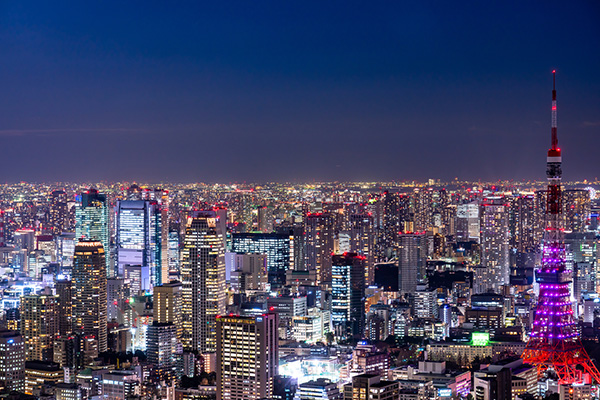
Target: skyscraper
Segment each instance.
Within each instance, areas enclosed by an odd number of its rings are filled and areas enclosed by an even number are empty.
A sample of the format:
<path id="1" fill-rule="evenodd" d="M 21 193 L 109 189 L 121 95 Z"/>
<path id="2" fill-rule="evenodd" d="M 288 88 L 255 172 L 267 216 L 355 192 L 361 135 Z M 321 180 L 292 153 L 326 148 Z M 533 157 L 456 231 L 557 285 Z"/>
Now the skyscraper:
<path id="1" fill-rule="evenodd" d="M 99 353 L 107 350 L 107 285 L 105 253 L 101 241 L 83 240 L 76 245 L 72 275 L 73 289 L 73 299 L 72 308 L 74 332 L 92 336 L 97 340 Z"/>
<path id="2" fill-rule="evenodd" d="M 510 265 L 509 256 L 508 204 L 505 199 L 498 197 L 488 197 L 483 201 L 481 212 L 481 233 L 482 255 L 482 264 L 485 268 L 484 272 L 486 276 L 483 281 L 486 291 L 492 291 L 496 293 L 500 293 L 500 286 L 509 284 Z"/>
<path id="3" fill-rule="evenodd" d="M 170 282 L 162 285 L 154 287 L 154 297 L 153 301 L 154 321 L 162 324 L 169 323 L 174 323 L 176 330 L 177 338 L 181 338 L 182 332 L 182 286 L 181 282 Z"/>
<path id="4" fill-rule="evenodd" d="M 217 400 L 255 400 L 272 397 L 275 377 L 278 373 L 278 349 L 277 314 L 266 314 L 255 317 L 224 316 L 217 319 Z"/>
<path id="5" fill-rule="evenodd" d="M 375 248 L 373 222 L 373 217 L 368 214 L 351 214 L 349 217 L 349 223 L 350 227 L 349 231 L 350 235 L 350 251 L 356 253 L 365 257 L 365 275 L 366 283 L 369 284 L 373 282 L 374 278 L 374 254 Z"/>
<path id="6" fill-rule="evenodd" d="M 268 279 L 270 283 L 279 284 L 285 284 L 285 274 L 287 270 L 294 269 L 294 236 L 289 233 L 235 233 L 232 237 L 232 251 L 236 253 L 242 253 L 265 254 L 267 257 L 267 265 Z"/>
<path id="7" fill-rule="evenodd" d="M 168 256 L 168 237 L 163 238 L 163 215 L 161 204 L 154 200 L 124 200 L 117 203 L 116 239 L 118 272 L 122 277 L 125 265 L 135 265 L 148 266 L 150 269 L 151 285 L 159 285 L 163 282 L 167 282 L 168 276 L 168 262 L 163 266 L 163 255 Z"/>
<path id="8" fill-rule="evenodd" d="M 12 391 L 16 391 L 23 392 L 25 388 L 25 355 L 24 342 L 18 332 L 14 331 L 0 331 L 0 393 L 6 393 Z"/>
<path id="9" fill-rule="evenodd" d="M 25 352 L 27 361 L 37 360 L 50 362 L 53 361 L 53 341 L 59 332 L 59 316 L 58 297 L 49 293 L 43 294 L 28 295 L 21 297 L 21 322 L 20 326 L 22 339 L 25 343 Z"/>
<path id="10" fill-rule="evenodd" d="M 69 335 L 72 331 L 73 327 L 72 318 L 72 281 L 68 280 L 59 280 L 54 283 L 58 300 L 59 326 L 59 335 Z"/>
<path id="11" fill-rule="evenodd" d="M 307 270 L 315 270 L 317 275 L 317 285 L 331 283 L 331 258 L 334 248 L 334 237 L 335 233 L 334 224 L 334 216 L 328 213 L 313 213 L 307 215 L 305 219 L 305 265 Z"/>
<path id="12" fill-rule="evenodd" d="M 365 316 L 364 295 L 365 297 L 365 257 L 354 253 L 346 253 L 342 255 L 334 255 L 332 258 L 332 318 L 333 328 L 336 336 L 340 338 L 350 338 L 354 336 L 362 336 L 364 330 Z"/>
<path id="13" fill-rule="evenodd" d="M 398 267 L 399 277 L 398 282 L 400 287 L 400 291 L 404 294 L 411 294 L 415 293 L 418 282 L 425 279 L 427 256 L 427 246 L 426 235 L 423 233 L 403 233 L 398 235 Z"/>
<path id="14" fill-rule="evenodd" d="M 214 212 L 199 212 L 197 216 L 191 219 L 187 225 L 181 265 L 182 291 L 183 343 L 185 347 L 204 353 L 216 351 L 216 316 L 225 313 L 225 271 L 224 250 L 222 233 L 218 227 L 218 218 Z"/>
<path id="15" fill-rule="evenodd" d="M 96 189 L 92 188 L 77 197 L 76 214 L 76 238 L 81 239 L 90 239 L 97 240 L 101 242 L 107 255 L 109 254 L 110 247 L 109 224 L 109 206 L 107 202 L 107 198 L 105 194 L 100 194 Z M 113 271 L 108 271 L 109 275 Z"/>
<path id="16" fill-rule="evenodd" d="M 67 195 L 64 190 L 56 190 L 51 193 L 49 223 L 52 234 L 57 235 L 69 229 L 68 200 Z"/>

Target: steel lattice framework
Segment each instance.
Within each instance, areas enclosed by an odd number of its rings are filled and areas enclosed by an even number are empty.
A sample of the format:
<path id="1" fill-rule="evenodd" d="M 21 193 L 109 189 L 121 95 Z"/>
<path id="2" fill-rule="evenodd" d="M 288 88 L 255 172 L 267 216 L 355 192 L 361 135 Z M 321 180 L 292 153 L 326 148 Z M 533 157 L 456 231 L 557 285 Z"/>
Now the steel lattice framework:
<path id="1" fill-rule="evenodd" d="M 581 342 L 577 328 L 577 324 L 574 320 L 569 286 L 572 281 L 572 271 L 567 267 L 564 240 L 564 230 L 562 225 L 561 162 L 561 151 L 558 147 L 556 110 L 555 70 L 553 71 L 552 112 L 552 148 L 548 151 L 547 168 L 548 188 L 545 213 L 546 217 L 546 228 L 543 245 L 541 267 L 536 270 L 536 280 L 539 284 L 539 297 L 530 339 L 522 356 L 524 361 L 537 366 L 539 376 L 550 369 L 555 371 L 561 384 L 569 384 L 594 381 L 600 384 L 600 373 L 590 359 Z"/>

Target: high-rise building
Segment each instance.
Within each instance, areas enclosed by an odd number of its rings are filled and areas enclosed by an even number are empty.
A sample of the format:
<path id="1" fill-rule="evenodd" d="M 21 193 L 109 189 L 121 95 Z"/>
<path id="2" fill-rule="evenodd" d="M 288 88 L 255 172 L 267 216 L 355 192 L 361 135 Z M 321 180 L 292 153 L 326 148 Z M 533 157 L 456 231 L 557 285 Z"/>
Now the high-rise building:
<path id="1" fill-rule="evenodd" d="M 413 294 L 416 290 L 417 283 L 425 280 L 426 276 L 427 248 L 427 239 L 425 233 L 403 233 L 398 235 L 398 266 L 400 291 L 405 294 Z"/>
<path id="2" fill-rule="evenodd" d="M 25 388 L 25 346 L 21 336 L 17 331 L 0 331 L 0 392 L 3 393 L 14 391 L 23 392 Z"/>
<path id="3" fill-rule="evenodd" d="M 153 324 L 148 327 L 146 351 L 148 362 L 159 367 L 170 366 L 175 363 L 176 349 L 177 345 L 176 326 L 171 322 L 165 323 L 161 323 L 154 321 Z"/>
<path id="4" fill-rule="evenodd" d="M 160 203 L 155 200 L 125 200 L 117 202 L 116 239 L 118 272 L 122 277 L 125 265 L 138 265 L 150 267 L 151 285 L 159 285 L 168 280 L 168 262 L 163 264 L 163 255 L 168 258 L 168 237 L 163 238 L 163 210 Z"/>
<path id="5" fill-rule="evenodd" d="M 57 280 L 55 283 L 55 288 L 58 299 L 59 330 L 59 335 L 69 335 L 72 331 L 73 327 L 72 318 L 72 281 L 68 280 Z"/>
<path id="6" fill-rule="evenodd" d="M 72 273 L 73 291 L 72 316 L 74 332 L 94 337 L 98 343 L 98 349 L 101 353 L 107 350 L 107 283 L 105 257 L 104 249 L 101 242 L 92 240 L 84 240 L 78 242 L 75 249 L 74 264 Z"/>
<path id="7" fill-rule="evenodd" d="M 383 205 L 383 216 L 382 220 L 383 224 L 383 228 L 381 240 L 381 251 L 383 254 L 378 258 L 384 259 L 391 254 L 391 250 L 396 247 L 396 241 L 398 233 L 402 231 L 404 228 L 400 218 L 401 207 L 400 204 L 400 196 L 396 193 L 391 193 L 386 191 L 383 195 L 382 199 Z"/>
<path id="8" fill-rule="evenodd" d="M 486 275 L 482 281 L 486 291 L 492 291 L 500 294 L 501 286 L 509 284 L 510 264 L 509 255 L 508 205 L 505 199 L 498 197 L 489 197 L 484 200 L 481 210 L 481 226 L 482 264 Z"/>
<path id="9" fill-rule="evenodd" d="M 375 241 L 373 217 L 367 214 L 352 214 L 349 216 L 350 252 L 354 252 L 365 257 L 365 278 L 367 284 L 371 284 L 374 280 L 374 261 Z"/>
<path id="10" fill-rule="evenodd" d="M 258 216 L 257 220 L 258 224 L 258 230 L 261 232 L 269 233 L 273 231 L 273 221 L 274 223 L 273 208 L 270 206 L 259 206 L 257 212 L 258 210 Z"/>
<path id="11" fill-rule="evenodd" d="M 305 265 L 308 270 L 315 270 L 317 274 L 317 285 L 326 284 L 330 283 L 332 278 L 331 263 L 331 255 L 334 250 L 334 240 L 335 232 L 334 225 L 335 221 L 333 215 L 329 213 L 313 213 L 307 215 L 305 219 Z"/>
<path id="12" fill-rule="evenodd" d="M 456 207 L 456 236 L 459 241 L 475 241 L 479 243 L 480 237 L 480 228 L 479 205 L 476 201 L 465 204 L 461 204 Z"/>
<path id="13" fill-rule="evenodd" d="M 127 303 L 131 295 L 129 285 L 124 278 L 109 278 L 107 281 L 107 318 L 108 322 L 115 322 L 119 324 L 124 324 L 126 321 L 124 310 L 128 309 Z"/>
<path id="14" fill-rule="evenodd" d="M 182 286 L 181 282 L 170 282 L 162 285 L 154 287 L 154 296 L 153 303 L 154 321 L 161 324 L 172 323 L 174 324 L 177 338 L 181 338 L 182 332 Z"/>
<path id="15" fill-rule="evenodd" d="M 70 227 L 69 220 L 68 197 L 64 190 L 56 190 L 51 193 L 49 223 L 52 234 L 57 235 L 64 231 L 68 231 Z"/>
<path id="16" fill-rule="evenodd" d="M 288 233 L 236 233 L 232 235 L 232 251 L 236 253 L 242 253 L 265 254 L 267 257 L 267 267 L 269 283 L 285 285 L 285 274 L 287 270 L 294 269 L 294 236 Z"/>
<path id="17" fill-rule="evenodd" d="M 278 373 L 278 338 L 277 329 L 278 323 L 276 314 L 266 314 L 255 317 L 227 316 L 217 318 L 217 400 L 231 399 L 236 400 L 271 398 L 273 393 L 274 380 Z"/>
<path id="18" fill-rule="evenodd" d="M 214 212 L 201 212 L 195 217 L 190 219 L 187 225 L 181 265 L 182 291 L 183 346 L 204 353 L 216 351 L 216 316 L 225 313 L 225 272 L 224 249 L 222 233 L 218 226 L 218 218 Z"/>
<path id="19" fill-rule="evenodd" d="M 58 297 L 51 294 L 36 294 L 21 297 L 21 322 L 20 326 L 21 330 L 21 335 L 25 344 L 26 361 L 53 361 L 53 341 L 55 337 L 59 332 L 59 314 Z"/>
<path id="20" fill-rule="evenodd" d="M 231 271 L 231 281 L 232 287 L 242 293 L 246 293 L 247 290 L 260 290 L 265 291 L 268 283 L 267 260 L 267 256 L 263 254 L 254 254 L 250 253 L 244 254 L 233 253 L 233 271 Z"/>
<path id="21" fill-rule="evenodd" d="M 109 254 L 110 247 L 109 224 L 109 205 L 105 194 L 100 194 L 96 189 L 92 188 L 77 197 L 76 214 L 76 224 L 75 228 L 76 234 L 76 238 L 81 239 L 91 239 L 100 241 L 104 248 L 106 254 Z M 113 271 L 108 271 L 110 275 Z"/>
<path id="22" fill-rule="evenodd" d="M 563 203 L 565 222 L 565 230 L 578 233 L 585 232 L 587 223 L 591 213 L 591 200 L 589 192 L 587 189 L 571 189 L 563 191 Z"/>
<path id="23" fill-rule="evenodd" d="M 180 280 L 180 268 L 179 261 L 180 263 L 179 246 L 179 231 L 169 231 L 168 236 L 168 259 L 169 277 L 169 281 L 174 280 Z"/>
<path id="24" fill-rule="evenodd" d="M 354 253 L 347 253 L 342 255 L 334 255 L 332 258 L 332 318 L 333 328 L 336 336 L 340 338 L 350 338 L 356 336 L 362 336 L 364 330 L 365 318 L 365 305 L 364 301 L 365 293 L 365 276 L 364 272 L 365 258 Z"/>

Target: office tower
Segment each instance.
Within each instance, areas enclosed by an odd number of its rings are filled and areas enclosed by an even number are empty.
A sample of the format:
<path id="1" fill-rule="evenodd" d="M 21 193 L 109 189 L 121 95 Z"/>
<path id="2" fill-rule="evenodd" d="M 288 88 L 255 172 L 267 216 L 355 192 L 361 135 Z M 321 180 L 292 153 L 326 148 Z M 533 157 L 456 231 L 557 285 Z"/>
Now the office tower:
<path id="1" fill-rule="evenodd" d="M 163 255 L 168 258 L 168 237 L 163 242 L 163 221 L 163 210 L 160 203 L 155 200 L 125 200 L 117 202 L 116 238 L 118 272 L 122 277 L 125 265 L 138 265 L 149 267 L 152 286 L 159 285 L 163 282 L 167 282 L 168 276 L 168 263 L 163 264 Z"/>
<path id="2" fill-rule="evenodd" d="M 456 235 L 458 241 L 475 241 L 479 244 L 480 238 L 480 220 L 479 213 L 480 211 L 478 202 L 472 202 L 465 204 L 459 204 L 456 209 Z"/>
<path id="3" fill-rule="evenodd" d="M 282 234 L 289 236 L 293 250 L 290 255 L 290 259 L 292 260 L 293 269 L 297 271 L 305 271 L 305 258 L 304 253 L 305 249 L 304 240 L 304 225 L 302 219 L 301 221 L 292 223 L 293 224 L 285 223 L 278 225 L 275 229 L 275 233 Z M 300 217 L 296 218 L 300 220 Z"/>
<path id="4" fill-rule="evenodd" d="M 61 368 L 70 368 L 74 369 L 79 366 L 77 354 L 79 349 L 78 342 L 78 338 L 75 336 L 70 336 L 62 335 L 55 338 L 53 345 L 53 361 L 61 366 Z"/>
<path id="5" fill-rule="evenodd" d="M 286 271 L 294 269 L 294 237 L 288 233 L 236 233 L 232 235 L 232 251 L 235 253 L 242 253 L 265 254 L 267 257 L 267 267 L 269 283 L 279 285 L 285 285 L 285 275 Z"/>
<path id="6" fill-rule="evenodd" d="M 214 212 L 200 212 L 197 216 L 191 219 L 187 225 L 181 264 L 182 292 L 183 346 L 204 353 L 216 351 L 216 316 L 225 313 L 225 268 L 223 239 L 222 234 L 218 227 L 218 218 Z"/>
<path id="7" fill-rule="evenodd" d="M 381 376 L 376 374 L 364 374 L 353 377 L 352 382 L 344 385 L 344 400 L 397 400 L 400 395 L 400 383 L 397 381 L 391 381 L 381 380 Z"/>
<path id="8" fill-rule="evenodd" d="M 577 328 L 577 324 L 574 320 L 569 285 L 572 280 L 572 271 L 567 267 L 563 228 L 561 184 L 562 170 L 561 166 L 562 162 L 561 150 L 558 146 L 556 115 L 556 92 L 554 84 L 552 95 L 552 146 L 548 151 L 546 172 L 548 180 L 547 201 L 545 209 L 546 217 L 546 229 L 542 252 L 542 262 L 540 268 L 536 270 L 536 280 L 539 284 L 539 293 L 533 328 L 525 350 L 521 357 L 525 362 L 537 366 L 539 376 L 551 368 L 558 376 L 560 383 L 570 385 L 586 382 L 591 378 L 596 384 L 600 383 L 600 373 L 590 359 L 581 342 Z"/>
<path id="9" fill-rule="evenodd" d="M 110 247 L 109 224 L 109 206 L 106 194 L 100 194 L 96 189 L 92 188 L 77 197 L 76 214 L 76 239 L 90 239 L 97 240 L 101 242 L 107 255 L 109 254 Z"/>
<path id="10" fill-rule="evenodd" d="M 101 241 L 83 240 L 78 242 L 75 249 L 73 272 L 72 271 L 73 295 L 72 312 L 73 328 L 74 332 L 94 337 L 98 343 L 98 349 L 101 353 L 107 350 L 107 285 L 105 253 Z"/>
<path id="11" fill-rule="evenodd" d="M 162 323 L 154 321 L 148 328 L 147 335 L 146 353 L 148 362 L 159 367 L 171 366 L 175 363 L 175 359 L 177 343 L 177 336 L 176 327 L 172 322 Z"/>
<path id="12" fill-rule="evenodd" d="M 76 234 L 69 232 L 64 232 L 56 237 L 57 249 L 57 261 L 61 268 L 61 272 L 65 273 L 69 273 L 72 266 L 73 257 L 76 240 Z"/>
<path id="13" fill-rule="evenodd" d="M 125 310 L 128 308 L 127 303 L 131 295 L 129 287 L 124 278 L 109 278 L 107 281 L 107 321 L 122 324 L 126 323 Z"/>
<path id="14" fill-rule="evenodd" d="M 275 375 L 278 375 L 278 338 L 277 329 L 278 323 L 276 314 L 266 314 L 254 317 L 245 317 L 237 316 L 221 317 L 217 319 L 217 400 L 229 399 L 236 400 L 271 398 L 273 392 Z"/>
<path id="15" fill-rule="evenodd" d="M 176 337 L 180 340 L 182 333 L 182 286 L 181 282 L 170 282 L 154 288 L 153 310 L 154 314 L 154 321 L 162 324 L 173 323 L 176 330 Z"/>
<path id="16" fill-rule="evenodd" d="M 169 231 L 168 236 L 168 255 L 169 281 L 174 280 L 180 280 L 180 268 L 179 261 L 180 263 L 179 246 L 179 231 Z"/>
<path id="17" fill-rule="evenodd" d="M 57 254 L 56 243 L 52 235 L 36 235 L 36 250 L 41 251 L 48 261 L 48 262 L 56 263 L 56 252 Z"/>
<path id="18" fill-rule="evenodd" d="M 305 219 L 305 265 L 307 270 L 315 270 L 317 274 L 317 286 L 331 282 L 331 255 L 334 249 L 334 217 L 328 213 L 313 213 L 307 215 Z"/>
<path id="19" fill-rule="evenodd" d="M 273 225 L 274 220 L 273 211 L 273 207 L 269 206 L 259 206 L 257 210 L 258 212 L 257 220 L 258 224 L 258 231 L 262 232 L 269 233 L 273 231 Z"/>
<path id="20" fill-rule="evenodd" d="M 68 197 L 64 190 L 56 190 L 51 193 L 50 204 L 49 227 L 53 235 L 57 235 L 64 231 L 68 231 L 70 227 L 69 222 Z"/>
<path id="21" fill-rule="evenodd" d="M 54 385 L 60 382 L 63 382 L 64 376 L 64 372 L 60 365 L 51 361 L 26 361 L 25 366 L 25 394 L 39 396 L 44 385 Z"/>
<path id="22" fill-rule="evenodd" d="M 365 257 L 365 278 L 367 284 L 371 284 L 374 279 L 374 264 L 375 238 L 373 226 L 373 216 L 366 214 L 352 214 L 349 216 L 350 252 L 356 253 Z"/>
<path id="23" fill-rule="evenodd" d="M 140 378 L 135 371 L 118 370 L 114 371 L 101 373 L 100 392 L 103 398 L 113 400 L 125 400 L 140 394 Z"/>
<path id="24" fill-rule="evenodd" d="M 283 339 L 291 339 L 293 335 L 292 328 L 294 317 L 301 317 L 307 315 L 307 296 L 279 296 L 277 297 L 270 297 L 267 301 L 267 306 L 270 312 L 276 313 L 278 315 L 279 325 L 279 337 Z"/>
<path id="25" fill-rule="evenodd" d="M 412 302 L 413 314 L 416 318 L 433 319 L 438 317 L 437 292 L 436 290 L 428 290 L 426 285 L 418 285 L 415 292 L 413 292 Z"/>
<path id="26" fill-rule="evenodd" d="M 125 265 L 123 270 L 123 274 L 125 281 L 125 283 L 129 286 L 131 295 L 135 296 L 150 293 L 151 289 L 151 274 L 150 267 L 146 266 L 138 265 Z"/>
<path id="27" fill-rule="evenodd" d="M 364 330 L 365 308 L 364 304 L 365 288 L 365 281 L 364 270 L 365 258 L 354 253 L 349 253 L 342 255 L 336 255 L 332 256 L 332 318 L 333 328 L 336 336 L 340 338 L 351 338 L 355 336 L 362 336 Z"/>
<path id="28" fill-rule="evenodd" d="M 238 254 L 236 253 L 232 255 L 233 257 L 233 271 L 231 271 L 231 281 L 232 287 L 240 293 L 246 293 L 247 290 L 260 291 L 266 291 L 268 282 L 267 263 L 267 256 L 263 254 L 254 254 L 250 253 L 246 254 Z"/>
<path id="29" fill-rule="evenodd" d="M 58 297 L 50 294 L 38 294 L 36 295 L 28 295 L 21 297 L 20 313 L 21 315 L 21 335 L 25 344 L 25 348 L 26 360 L 53 361 L 53 341 L 55 337 L 59 332 L 59 314 Z"/>
<path id="30" fill-rule="evenodd" d="M 3 393 L 14 391 L 23 392 L 25 388 L 25 347 L 21 335 L 15 331 L 0 331 L 0 392 Z"/>
<path id="31" fill-rule="evenodd" d="M 573 271 L 573 294 L 576 302 L 582 302 L 582 294 L 587 293 L 587 294 L 596 293 L 596 289 L 598 284 L 597 273 L 597 241 L 595 233 L 591 232 L 584 233 L 576 232 L 565 234 L 564 240 L 566 251 L 566 260 L 568 265 L 572 265 Z"/>
<path id="32" fill-rule="evenodd" d="M 416 290 L 417 283 L 425 280 L 426 276 L 427 248 L 427 242 L 425 233 L 404 233 L 398 235 L 398 263 L 400 291 L 404 294 L 413 294 Z"/>
<path id="33" fill-rule="evenodd" d="M 57 280 L 55 283 L 55 288 L 58 299 L 59 332 L 60 335 L 69 335 L 72 331 L 73 327 L 72 320 L 72 281 L 68 280 Z"/>
<path id="34" fill-rule="evenodd" d="M 508 206 L 504 198 L 497 197 L 489 197 L 484 200 L 481 210 L 481 226 L 482 264 L 485 268 L 486 275 L 483 281 L 486 291 L 492 291 L 496 293 L 500 293 L 500 286 L 509 284 L 510 263 L 509 260 L 509 241 L 508 218 Z"/>

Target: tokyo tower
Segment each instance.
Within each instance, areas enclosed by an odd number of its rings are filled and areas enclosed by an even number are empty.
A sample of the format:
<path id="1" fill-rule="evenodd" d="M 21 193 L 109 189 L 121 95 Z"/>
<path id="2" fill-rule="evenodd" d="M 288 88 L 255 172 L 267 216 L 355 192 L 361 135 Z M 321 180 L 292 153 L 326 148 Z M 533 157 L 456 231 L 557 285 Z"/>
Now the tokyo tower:
<path id="1" fill-rule="evenodd" d="M 539 285 L 539 297 L 531 334 L 522 357 L 523 361 L 537 366 L 539 376 L 548 370 L 555 371 L 561 384 L 600 382 L 600 373 L 590 359 L 581 342 L 577 328 L 577 323 L 573 318 L 573 311 L 571 302 L 569 285 L 572 281 L 572 272 L 566 265 L 564 238 L 564 229 L 562 225 L 561 164 L 561 150 L 558 146 L 555 71 L 553 73 L 551 147 L 548 151 L 547 160 L 547 171 L 548 187 L 545 213 L 546 225 L 543 243 L 541 266 L 536 271 L 536 281 Z"/>

